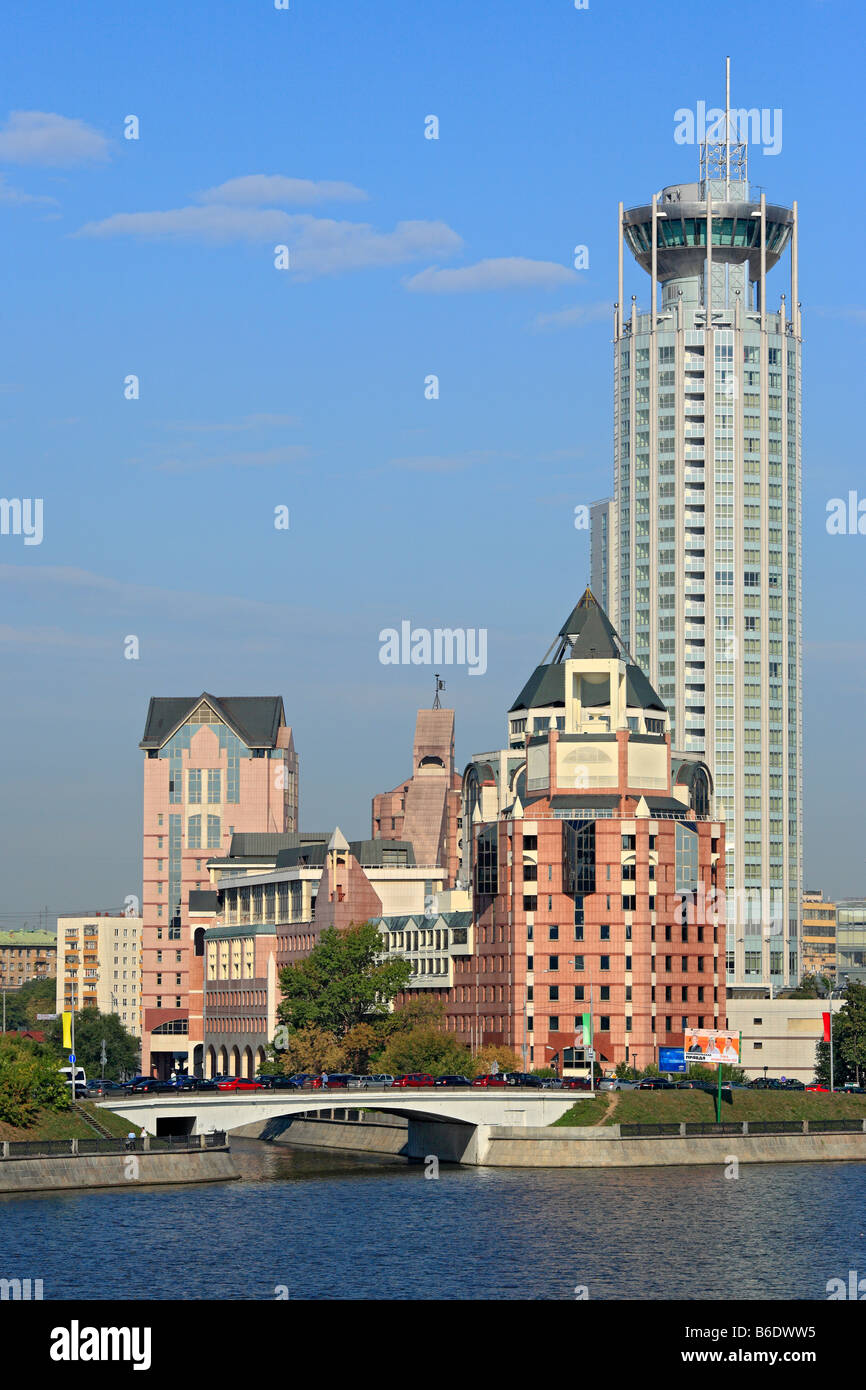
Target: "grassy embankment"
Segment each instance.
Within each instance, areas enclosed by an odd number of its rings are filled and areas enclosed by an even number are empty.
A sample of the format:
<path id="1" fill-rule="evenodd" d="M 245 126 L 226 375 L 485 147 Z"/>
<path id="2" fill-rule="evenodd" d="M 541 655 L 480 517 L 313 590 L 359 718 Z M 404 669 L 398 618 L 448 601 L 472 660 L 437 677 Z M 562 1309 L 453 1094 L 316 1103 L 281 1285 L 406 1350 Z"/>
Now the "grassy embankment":
<path id="1" fill-rule="evenodd" d="M 592 1099 L 578 1100 L 571 1110 L 554 1123 L 559 1126 L 589 1126 L 627 1123 L 714 1122 L 716 1117 L 716 1097 L 700 1090 L 685 1091 L 629 1091 L 604 1093 Z M 722 1103 L 721 1122 L 788 1120 L 849 1119 L 866 1119 L 866 1096 L 816 1093 L 734 1090 L 732 1104 Z"/>
<path id="2" fill-rule="evenodd" d="M 97 1138 L 97 1133 L 75 1110 L 57 1111 L 42 1110 L 34 1123 L 26 1128 L 20 1128 L 0 1121 L 0 1139 L 14 1142 L 79 1138 Z M 81 1102 L 86 1111 L 96 1116 L 103 1126 L 115 1137 L 124 1137 L 131 1131 L 139 1134 L 139 1126 L 106 1109 L 99 1109 L 91 1102 Z"/>

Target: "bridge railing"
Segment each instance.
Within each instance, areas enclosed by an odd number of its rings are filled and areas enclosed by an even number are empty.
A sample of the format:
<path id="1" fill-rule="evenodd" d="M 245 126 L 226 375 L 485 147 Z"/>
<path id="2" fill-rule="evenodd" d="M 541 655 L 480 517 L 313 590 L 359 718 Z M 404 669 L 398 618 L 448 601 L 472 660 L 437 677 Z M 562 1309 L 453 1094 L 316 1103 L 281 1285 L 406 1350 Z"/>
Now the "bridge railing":
<path id="1" fill-rule="evenodd" d="M 162 1135 L 158 1136 L 146 1135 L 132 1139 L 91 1137 L 57 1140 L 5 1141 L 0 1142 L 0 1161 L 26 1157 L 91 1156 L 103 1154 L 185 1151 L 226 1147 L 226 1133 L 222 1130 L 204 1134 Z"/>

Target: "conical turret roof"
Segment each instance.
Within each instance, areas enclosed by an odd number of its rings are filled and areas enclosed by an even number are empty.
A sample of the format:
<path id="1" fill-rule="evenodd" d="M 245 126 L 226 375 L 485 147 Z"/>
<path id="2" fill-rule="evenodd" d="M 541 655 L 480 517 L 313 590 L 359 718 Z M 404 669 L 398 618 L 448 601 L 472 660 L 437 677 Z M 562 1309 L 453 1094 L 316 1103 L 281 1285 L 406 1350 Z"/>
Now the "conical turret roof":
<path id="1" fill-rule="evenodd" d="M 508 712 L 565 704 L 564 662 L 571 659 L 602 660 L 620 660 L 626 664 L 628 706 L 635 708 L 665 710 L 663 702 L 640 667 L 636 664 L 621 638 L 588 586 L 549 648 L 542 664 L 536 668 Z"/>

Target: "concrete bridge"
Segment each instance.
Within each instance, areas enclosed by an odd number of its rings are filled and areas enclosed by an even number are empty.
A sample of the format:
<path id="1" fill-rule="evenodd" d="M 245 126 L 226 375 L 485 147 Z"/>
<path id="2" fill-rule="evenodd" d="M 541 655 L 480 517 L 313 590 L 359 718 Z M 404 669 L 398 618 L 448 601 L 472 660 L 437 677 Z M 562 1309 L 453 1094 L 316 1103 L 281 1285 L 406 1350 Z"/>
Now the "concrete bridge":
<path id="1" fill-rule="evenodd" d="M 432 1154 L 445 1161 L 476 1163 L 492 1126 L 516 1128 L 546 1127 L 569 1110 L 578 1099 L 590 1099 L 592 1093 L 513 1088 L 391 1088 L 329 1091 L 189 1092 L 174 1096 L 164 1093 L 108 1099 L 97 1103 L 154 1134 L 201 1134 L 223 1129 L 228 1132 L 261 1126 L 261 1137 L 268 1138 L 269 1120 L 275 1134 L 285 1127 L 275 1122 L 337 1108 L 374 1110 L 404 1116 L 409 1120 L 409 1157 L 424 1158 Z"/>

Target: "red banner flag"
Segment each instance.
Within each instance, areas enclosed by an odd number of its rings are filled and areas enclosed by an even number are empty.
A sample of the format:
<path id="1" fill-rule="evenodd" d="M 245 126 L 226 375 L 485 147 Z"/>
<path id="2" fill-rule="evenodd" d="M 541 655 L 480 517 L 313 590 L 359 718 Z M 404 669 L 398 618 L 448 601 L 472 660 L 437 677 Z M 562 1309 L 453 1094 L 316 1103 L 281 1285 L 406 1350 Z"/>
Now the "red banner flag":
<path id="1" fill-rule="evenodd" d="M 822 1016 L 823 1017 L 824 1037 L 824 1042 L 829 1042 L 831 1038 L 830 1012 L 824 1012 Z"/>

